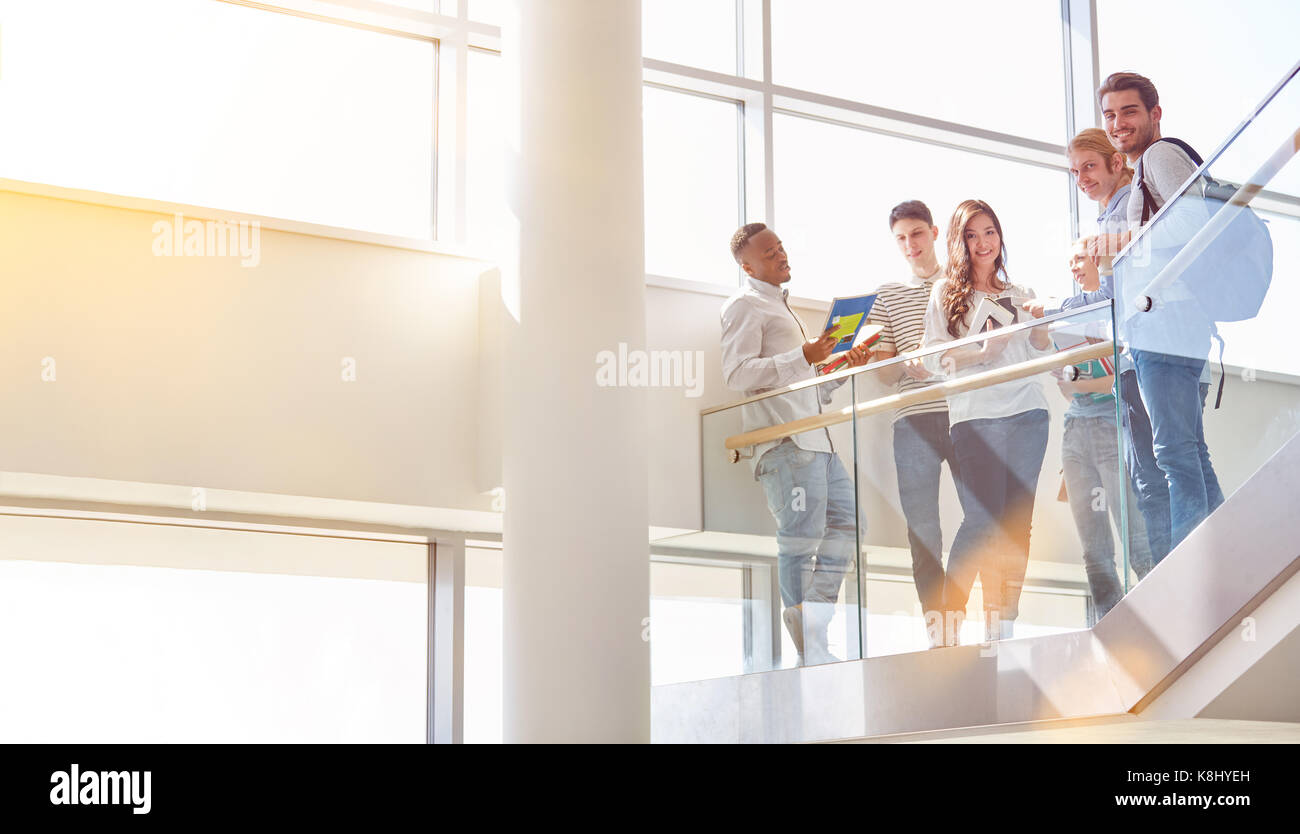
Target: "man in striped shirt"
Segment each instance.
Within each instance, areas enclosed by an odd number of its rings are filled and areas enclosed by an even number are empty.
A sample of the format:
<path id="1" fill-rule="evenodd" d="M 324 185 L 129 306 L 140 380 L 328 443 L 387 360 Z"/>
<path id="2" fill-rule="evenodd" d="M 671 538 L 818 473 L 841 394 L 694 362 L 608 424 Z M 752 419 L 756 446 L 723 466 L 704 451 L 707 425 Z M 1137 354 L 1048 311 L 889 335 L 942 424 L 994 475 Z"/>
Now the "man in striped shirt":
<path id="1" fill-rule="evenodd" d="M 945 575 L 942 560 L 942 534 L 939 511 L 939 487 L 942 463 L 946 460 L 956 484 L 959 470 L 951 443 L 946 399 L 899 408 L 893 421 L 893 445 L 901 507 L 907 523 L 915 586 L 924 612 L 931 648 L 944 645 L 943 598 Z M 924 316 L 933 285 L 944 274 L 934 251 L 939 232 L 925 203 L 914 200 L 898 204 L 889 215 L 890 229 L 912 272 L 906 281 L 887 283 L 879 287 L 868 321 L 884 327 L 874 357 L 877 362 L 918 349 L 924 332 Z M 881 370 L 878 375 L 886 384 L 895 384 L 900 393 L 930 385 L 930 374 L 917 359 Z"/>

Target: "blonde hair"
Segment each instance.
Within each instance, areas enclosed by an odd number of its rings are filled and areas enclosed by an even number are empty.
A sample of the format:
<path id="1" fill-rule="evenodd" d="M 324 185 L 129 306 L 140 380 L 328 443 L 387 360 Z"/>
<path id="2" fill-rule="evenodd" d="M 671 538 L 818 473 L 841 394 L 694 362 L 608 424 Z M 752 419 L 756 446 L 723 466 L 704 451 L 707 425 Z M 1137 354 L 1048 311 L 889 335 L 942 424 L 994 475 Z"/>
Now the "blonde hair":
<path id="1" fill-rule="evenodd" d="M 1002 228 L 996 215 L 988 204 L 982 200 L 968 199 L 959 204 L 950 221 L 947 236 L 948 257 L 946 267 L 947 282 L 942 295 L 942 302 L 947 321 L 947 330 L 953 338 L 961 338 L 960 329 L 971 306 L 971 300 L 974 290 L 974 276 L 967 243 L 964 238 L 964 231 L 968 223 L 976 216 L 983 213 L 988 215 L 999 235 L 1000 248 L 994 264 L 993 284 L 1000 290 L 1006 288 L 1000 277 L 1006 277 L 1005 263 L 1006 251 Z"/>
<path id="2" fill-rule="evenodd" d="M 1108 171 L 1113 170 L 1112 162 L 1115 154 L 1120 154 L 1121 176 L 1119 182 L 1121 186 L 1132 181 L 1134 174 L 1134 170 L 1128 166 L 1127 160 L 1113 145 L 1103 129 L 1093 127 L 1082 130 L 1071 139 L 1067 146 L 1067 152 L 1078 151 L 1088 151 L 1098 153 L 1105 162 Z"/>

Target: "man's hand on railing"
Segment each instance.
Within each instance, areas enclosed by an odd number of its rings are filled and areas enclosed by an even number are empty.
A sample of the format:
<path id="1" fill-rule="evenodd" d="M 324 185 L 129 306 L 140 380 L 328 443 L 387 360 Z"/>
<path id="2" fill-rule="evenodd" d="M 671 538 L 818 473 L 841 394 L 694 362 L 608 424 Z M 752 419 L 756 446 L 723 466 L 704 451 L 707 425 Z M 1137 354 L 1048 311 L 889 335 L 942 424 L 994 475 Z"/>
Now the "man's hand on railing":
<path id="1" fill-rule="evenodd" d="M 1094 235 L 1082 239 L 1086 254 L 1094 264 L 1098 264 L 1104 258 L 1114 258 L 1130 242 L 1132 235 L 1131 231 L 1126 231 L 1122 233 Z"/>
<path id="2" fill-rule="evenodd" d="M 904 373 L 909 377 L 915 380 L 924 380 L 929 379 L 933 376 L 929 369 L 925 367 L 923 360 L 919 357 L 906 360 L 904 364 Z"/>
<path id="3" fill-rule="evenodd" d="M 834 328 L 828 328 L 819 338 L 807 341 L 803 346 L 803 354 L 809 365 L 816 365 L 826 361 L 830 356 L 833 348 L 837 341 L 836 337 L 832 335 Z"/>

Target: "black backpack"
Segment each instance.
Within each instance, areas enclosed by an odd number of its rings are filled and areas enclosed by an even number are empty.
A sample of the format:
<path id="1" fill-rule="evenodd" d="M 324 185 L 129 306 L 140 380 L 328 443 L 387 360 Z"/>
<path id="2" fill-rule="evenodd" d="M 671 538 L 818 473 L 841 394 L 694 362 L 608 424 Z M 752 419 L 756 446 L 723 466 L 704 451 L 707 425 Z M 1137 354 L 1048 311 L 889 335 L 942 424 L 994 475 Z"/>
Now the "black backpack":
<path id="1" fill-rule="evenodd" d="M 1194 295 L 1208 319 L 1214 322 L 1246 321 L 1258 315 L 1271 282 L 1273 267 L 1273 246 L 1266 223 L 1247 206 L 1225 207 L 1238 189 L 1214 180 L 1206 169 L 1186 193 L 1200 198 L 1206 205 L 1208 219 L 1222 210 L 1235 211 L 1235 215 L 1215 239 L 1182 274 L 1181 279 Z M 1143 180 L 1142 163 L 1140 158 L 1135 175 L 1135 187 L 1140 188 L 1143 199 L 1142 222 L 1146 223 L 1156 211 L 1155 201 Z M 1169 142 L 1182 149 L 1199 169 L 1204 161 L 1191 146 L 1178 139 L 1166 137 L 1156 141 Z"/>

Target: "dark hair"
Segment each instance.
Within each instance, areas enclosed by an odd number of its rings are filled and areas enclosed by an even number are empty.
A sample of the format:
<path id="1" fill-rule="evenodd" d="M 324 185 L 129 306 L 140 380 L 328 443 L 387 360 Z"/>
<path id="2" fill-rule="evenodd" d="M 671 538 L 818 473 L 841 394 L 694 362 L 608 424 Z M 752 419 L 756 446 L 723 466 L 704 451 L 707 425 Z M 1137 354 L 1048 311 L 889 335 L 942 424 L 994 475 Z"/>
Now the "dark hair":
<path id="1" fill-rule="evenodd" d="M 1149 111 L 1159 104 L 1159 95 L 1154 85 L 1147 77 L 1131 72 L 1116 72 L 1108 76 L 1096 93 L 1099 105 L 1106 94 L 1124 90 L 1137 90 L 1144 107 Z"/>
<path id="2" fill-rule="evenodd" d="M 889 215 L 889 227 L 892 231 L 894 224 L 903 219 L 914 219 L 919 220 L 931 227 L 935 225 L 930 211 L 924 203 L 918 200 L 909 200 L 894 206 Z"/>
<path id="3" fill-rule="evenodd" d="M 758 222 L 744 224 L 732 235 L 730 243 L 730 251 L 737 264 L 741 262 L 740 253 L 753 237 L 768 228 L 765 224 Z"/>
<path id="4" fill-rule="evenodd" d="M 993 223 L 1001 242 L 1001 247 L 994 263 L 993 284 L 1000 289 L 1005 289 L 1006 268 L 1006 247 L 1000 222 L 989 204 L 982 200 L 970 199 L 959 204 L 951 219 L 947 235 L 948 260 L 946 266 L 947 283 L 941 299 L 947 321 L 947 329 L 952 338 L 961 338 L 960 329 L 970 308 L 974 289 L 974 276 L 968 248 L 964 236 L 966 226 L 978 214 L 987 214 Z"/>

